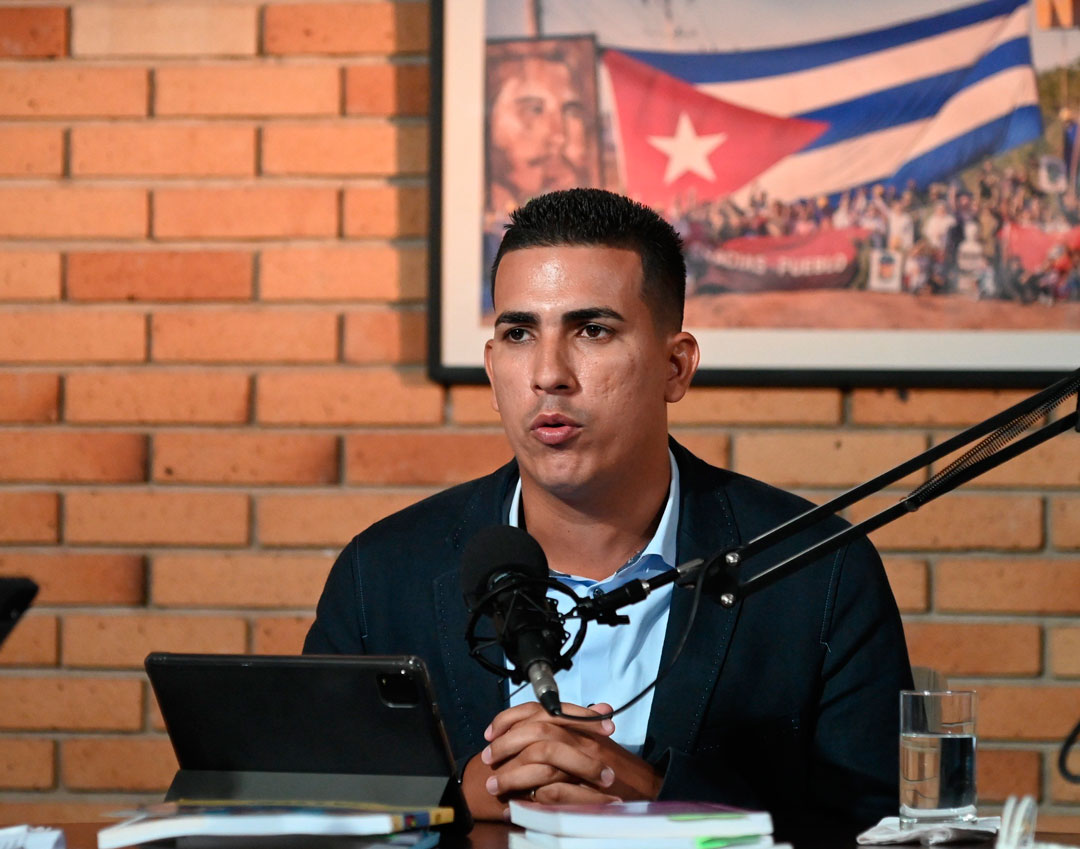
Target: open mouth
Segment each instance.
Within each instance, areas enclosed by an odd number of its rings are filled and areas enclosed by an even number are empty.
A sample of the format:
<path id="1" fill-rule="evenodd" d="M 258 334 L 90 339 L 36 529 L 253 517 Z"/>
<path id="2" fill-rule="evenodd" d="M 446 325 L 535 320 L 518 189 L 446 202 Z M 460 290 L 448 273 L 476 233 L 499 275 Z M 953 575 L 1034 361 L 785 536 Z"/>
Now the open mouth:
<path id="1" fill-rule="evenodd" d="M 565 444 L 580 432 L 581 426 L 569 418 L 559 415 L 543 415 L 536 418 L 532 425 L 531 432 L 543 444 L 552 446 Z"/>

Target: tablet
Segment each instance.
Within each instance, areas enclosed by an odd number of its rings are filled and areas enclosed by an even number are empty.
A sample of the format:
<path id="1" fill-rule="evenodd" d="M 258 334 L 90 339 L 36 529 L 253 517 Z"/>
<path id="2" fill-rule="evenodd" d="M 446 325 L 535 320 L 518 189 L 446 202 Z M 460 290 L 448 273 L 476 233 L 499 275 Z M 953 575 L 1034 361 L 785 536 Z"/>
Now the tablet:
<path id="1" fill-rule="evenodd" d="M 451 804 L 465 817 L 454 765 L 424 662 L 413 656 L 273 656 L 152 653 L 144 663 L 180 767 L 167 798 L 335 799 L 413 805 Z"/>

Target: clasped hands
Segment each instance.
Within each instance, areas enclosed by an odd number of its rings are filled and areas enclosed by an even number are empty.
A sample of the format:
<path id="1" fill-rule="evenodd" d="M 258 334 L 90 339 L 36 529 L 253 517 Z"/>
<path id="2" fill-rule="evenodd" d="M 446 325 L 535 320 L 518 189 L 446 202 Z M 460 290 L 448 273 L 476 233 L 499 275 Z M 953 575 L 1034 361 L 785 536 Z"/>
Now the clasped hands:
<path id="1" fill-rule="evenodd" d="M 656 799 L 663 778 L 654 768 L 610 739 L 615 727 L 611 719 L 583 722 L 573 717 L 611 713 L 610 705 L 599 703 L 586 708 L 567 703 L 563 704 L 564 717 L 551 717 L 537 702 L 516 706 L 500 712 L 485 731 L 488 746 L 468 762 L 463 777 L 463 792 L 475 818 L 501 820 L 507 817 L 509 798 L 526 798 L 545 803 L 606 803 L 624 800 Z"/>

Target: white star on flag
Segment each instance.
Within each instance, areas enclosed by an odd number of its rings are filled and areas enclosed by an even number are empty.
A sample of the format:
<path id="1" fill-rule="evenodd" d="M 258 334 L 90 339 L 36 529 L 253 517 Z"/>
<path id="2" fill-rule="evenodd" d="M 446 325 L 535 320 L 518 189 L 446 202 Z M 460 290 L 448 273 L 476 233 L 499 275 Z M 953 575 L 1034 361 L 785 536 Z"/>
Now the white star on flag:
<path id="1" fill-rule="evenodd" d="M 670 184 L 685 173 L 692 172 L 709 181 L 714 181 L 716 176 L 708 158 L 727 138 L 727 133 L 698 135 L 688 114 L 684 110 L 679 116 L 674 136 L 648 136 L 647 141 L 669 157 L 664 177 L 664 184 Z"/>

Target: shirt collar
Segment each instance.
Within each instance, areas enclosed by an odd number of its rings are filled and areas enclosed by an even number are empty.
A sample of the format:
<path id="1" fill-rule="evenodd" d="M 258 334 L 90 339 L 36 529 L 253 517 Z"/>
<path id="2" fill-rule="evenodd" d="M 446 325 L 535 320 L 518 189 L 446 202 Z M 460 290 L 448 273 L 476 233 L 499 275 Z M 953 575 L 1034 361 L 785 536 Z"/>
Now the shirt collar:
<path id="1" fill-rule="evenodd" d="M 552 570 L 553 574 L 562 580 L 588 586 L 603 585 L 617 580 L 620 584 L 633 578 L 644 579 L 675 566 L 679 515 L 679 501 L 680 483 L 678 466 L 670 447 L 668 451 L 671 476 L 667 501 L 655 533 L 644 549 L 602 582 Z M 519 476 L 509 505 L 508 524 L 520 528 L 520 514 L 522 484 Z"/>

